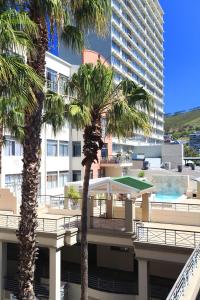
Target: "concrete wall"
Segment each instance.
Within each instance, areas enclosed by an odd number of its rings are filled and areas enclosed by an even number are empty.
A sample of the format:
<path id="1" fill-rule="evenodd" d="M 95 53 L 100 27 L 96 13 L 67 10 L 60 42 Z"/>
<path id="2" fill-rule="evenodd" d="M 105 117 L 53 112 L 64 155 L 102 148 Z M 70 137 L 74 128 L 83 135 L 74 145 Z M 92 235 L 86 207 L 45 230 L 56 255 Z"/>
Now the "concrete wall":
<path id="1" fill-rule="evenodd" d="M 150 220 L 151 222 L 166 223 L 172 224 L 187 225 L 196 226 L 200 226 L 200 213 L 198 212 L 189 212 L 170 210 L 165 210 L 153 209 L 152 211 L 151 209 Z"/>
<path id="2" fill-rule="evenodd" d="M 152 183 L 155 185 L 157 193 L 168 194 L 172 194 L 176 193 L 178 194 L 182 194 L 186 193 L 189 187 L 189 176 L 185 175 L 154 175 L 152 179 Z"/>
<path id="3" fill-rule="evenodd" d="M 172 163 L 171 164 L 171 168 L 177 168 L 178 165 L 182 165 L 183 163 L 183 155 L 184 157 L 183 149 L 183 145 L 181 144 L 163 144 L 161 150 L 162 161 L 163 163 L 168 162 Z"/>
<path id="4" fill-rule="evenodd" d="M 129 271 L 133 271 L 133 254 L 129 252 L 122 252 L 113 250 L 112 251 L 110 247 L 98 245 L 97 248 L 97 264 L 99 267 L 103 267 L 120 270 Z"/>

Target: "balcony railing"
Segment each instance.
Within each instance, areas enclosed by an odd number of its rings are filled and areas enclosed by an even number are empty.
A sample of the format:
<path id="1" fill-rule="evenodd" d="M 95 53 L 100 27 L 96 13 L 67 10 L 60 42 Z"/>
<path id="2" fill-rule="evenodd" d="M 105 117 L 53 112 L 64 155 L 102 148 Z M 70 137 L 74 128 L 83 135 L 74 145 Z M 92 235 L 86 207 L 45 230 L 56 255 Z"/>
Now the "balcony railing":
<path id="1" fill-rule="evenodd" d="M 182 203 L 158 202 L 150 202 L 150 205 L 151 209 L 155 209 L 170 210 L 180 211 L 187 212 L 200 212 L 200 204 L 196 204 Z"/>
<path id="2" fill-rule="evenodd" d="M 191 281 L 192 281 L 194 272 L 199 266 L 200 262 L 200 245 L 198 245 L 195 249 L 185 265 L 182 271 L 174 285 L 171 291 L 166 300 L 181 300 L 184 295 L 186 289 Z"/>
<path id="3" fill-rule="evenodd" d="M 113 165 L 120 164 L 130 164 L 132 163 L 132 159 L 128 156 L 127 157 L 125 156 L 119 156 L 111 155 L 113 156 L 101 157 L 100 162 L 102 164 L 115 164 Z"/>
<path id="4" fill-rule="evenodd" d="M 164 245 L 188 248 L 195 248 L 200 242 L 200 232 L 177 230 L 160 228 L 156 228 L 141 226 L 137 226 L 136 233 L 137 237 L 137 241 L 145 243 Z"/>
<path id="5" fill-rule="evenodd" d="M 38 218 L 37 220 L 38 224 L 37 231 L 40 232 L 55 233 L 60 231 L 61 230 L 69 230 L 73 228 L 78 228 L 80 222 L 81 216 L 75 215 L 77 216 L 63 217 L 58 219 L 46 218 Z M 18 229 L 20 220 L 20 216 L 10 215 L 2 215 L 1 213 L 0 218 L 0 227 L 3 228 L 14 229 Z"/>

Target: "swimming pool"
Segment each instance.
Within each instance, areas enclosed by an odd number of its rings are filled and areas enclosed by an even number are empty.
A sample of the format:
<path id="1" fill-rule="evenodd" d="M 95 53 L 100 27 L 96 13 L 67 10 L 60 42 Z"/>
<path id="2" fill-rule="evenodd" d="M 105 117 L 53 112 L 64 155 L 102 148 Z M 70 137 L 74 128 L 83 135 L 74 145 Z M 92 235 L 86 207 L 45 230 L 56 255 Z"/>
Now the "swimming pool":
<path id="1" fill-rule="evenodd" d="M 159 202 L 173 202 L 180 201 L 183 197 L 183 195 L 179 194 L 164 194 L 158 193 L 153 195 L 153 200 Z"/>

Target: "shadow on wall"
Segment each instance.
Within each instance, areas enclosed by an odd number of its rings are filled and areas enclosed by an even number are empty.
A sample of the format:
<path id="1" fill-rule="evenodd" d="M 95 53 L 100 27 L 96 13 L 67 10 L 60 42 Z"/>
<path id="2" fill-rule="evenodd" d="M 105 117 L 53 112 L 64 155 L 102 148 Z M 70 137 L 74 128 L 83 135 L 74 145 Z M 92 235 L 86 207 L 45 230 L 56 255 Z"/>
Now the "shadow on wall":
<path id="1" fill-rule="evenodd" d="M 181 195 L 187 193 L 187 192 L 189 188 L 189 176 L 187 175 L 158 175 L 160 176 L 154 175 L 152 179 L 152 183 L 155 185 L 157 193 L 165 194 L 169 194 L 171 195 L 176 194 L 180 194 Z"/>

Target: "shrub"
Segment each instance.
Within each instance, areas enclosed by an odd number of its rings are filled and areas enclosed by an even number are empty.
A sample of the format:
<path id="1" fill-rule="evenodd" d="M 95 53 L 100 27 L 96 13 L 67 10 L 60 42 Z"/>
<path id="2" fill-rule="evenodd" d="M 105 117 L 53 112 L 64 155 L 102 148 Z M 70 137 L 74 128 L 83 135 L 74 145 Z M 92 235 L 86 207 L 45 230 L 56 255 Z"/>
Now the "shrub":
<path id="1" fill-rule="evenodd" d="M 142 169 L 138 174 L 139 179 L 140 178 L 143 178 L 145 175 L 145 173 Z"/>

